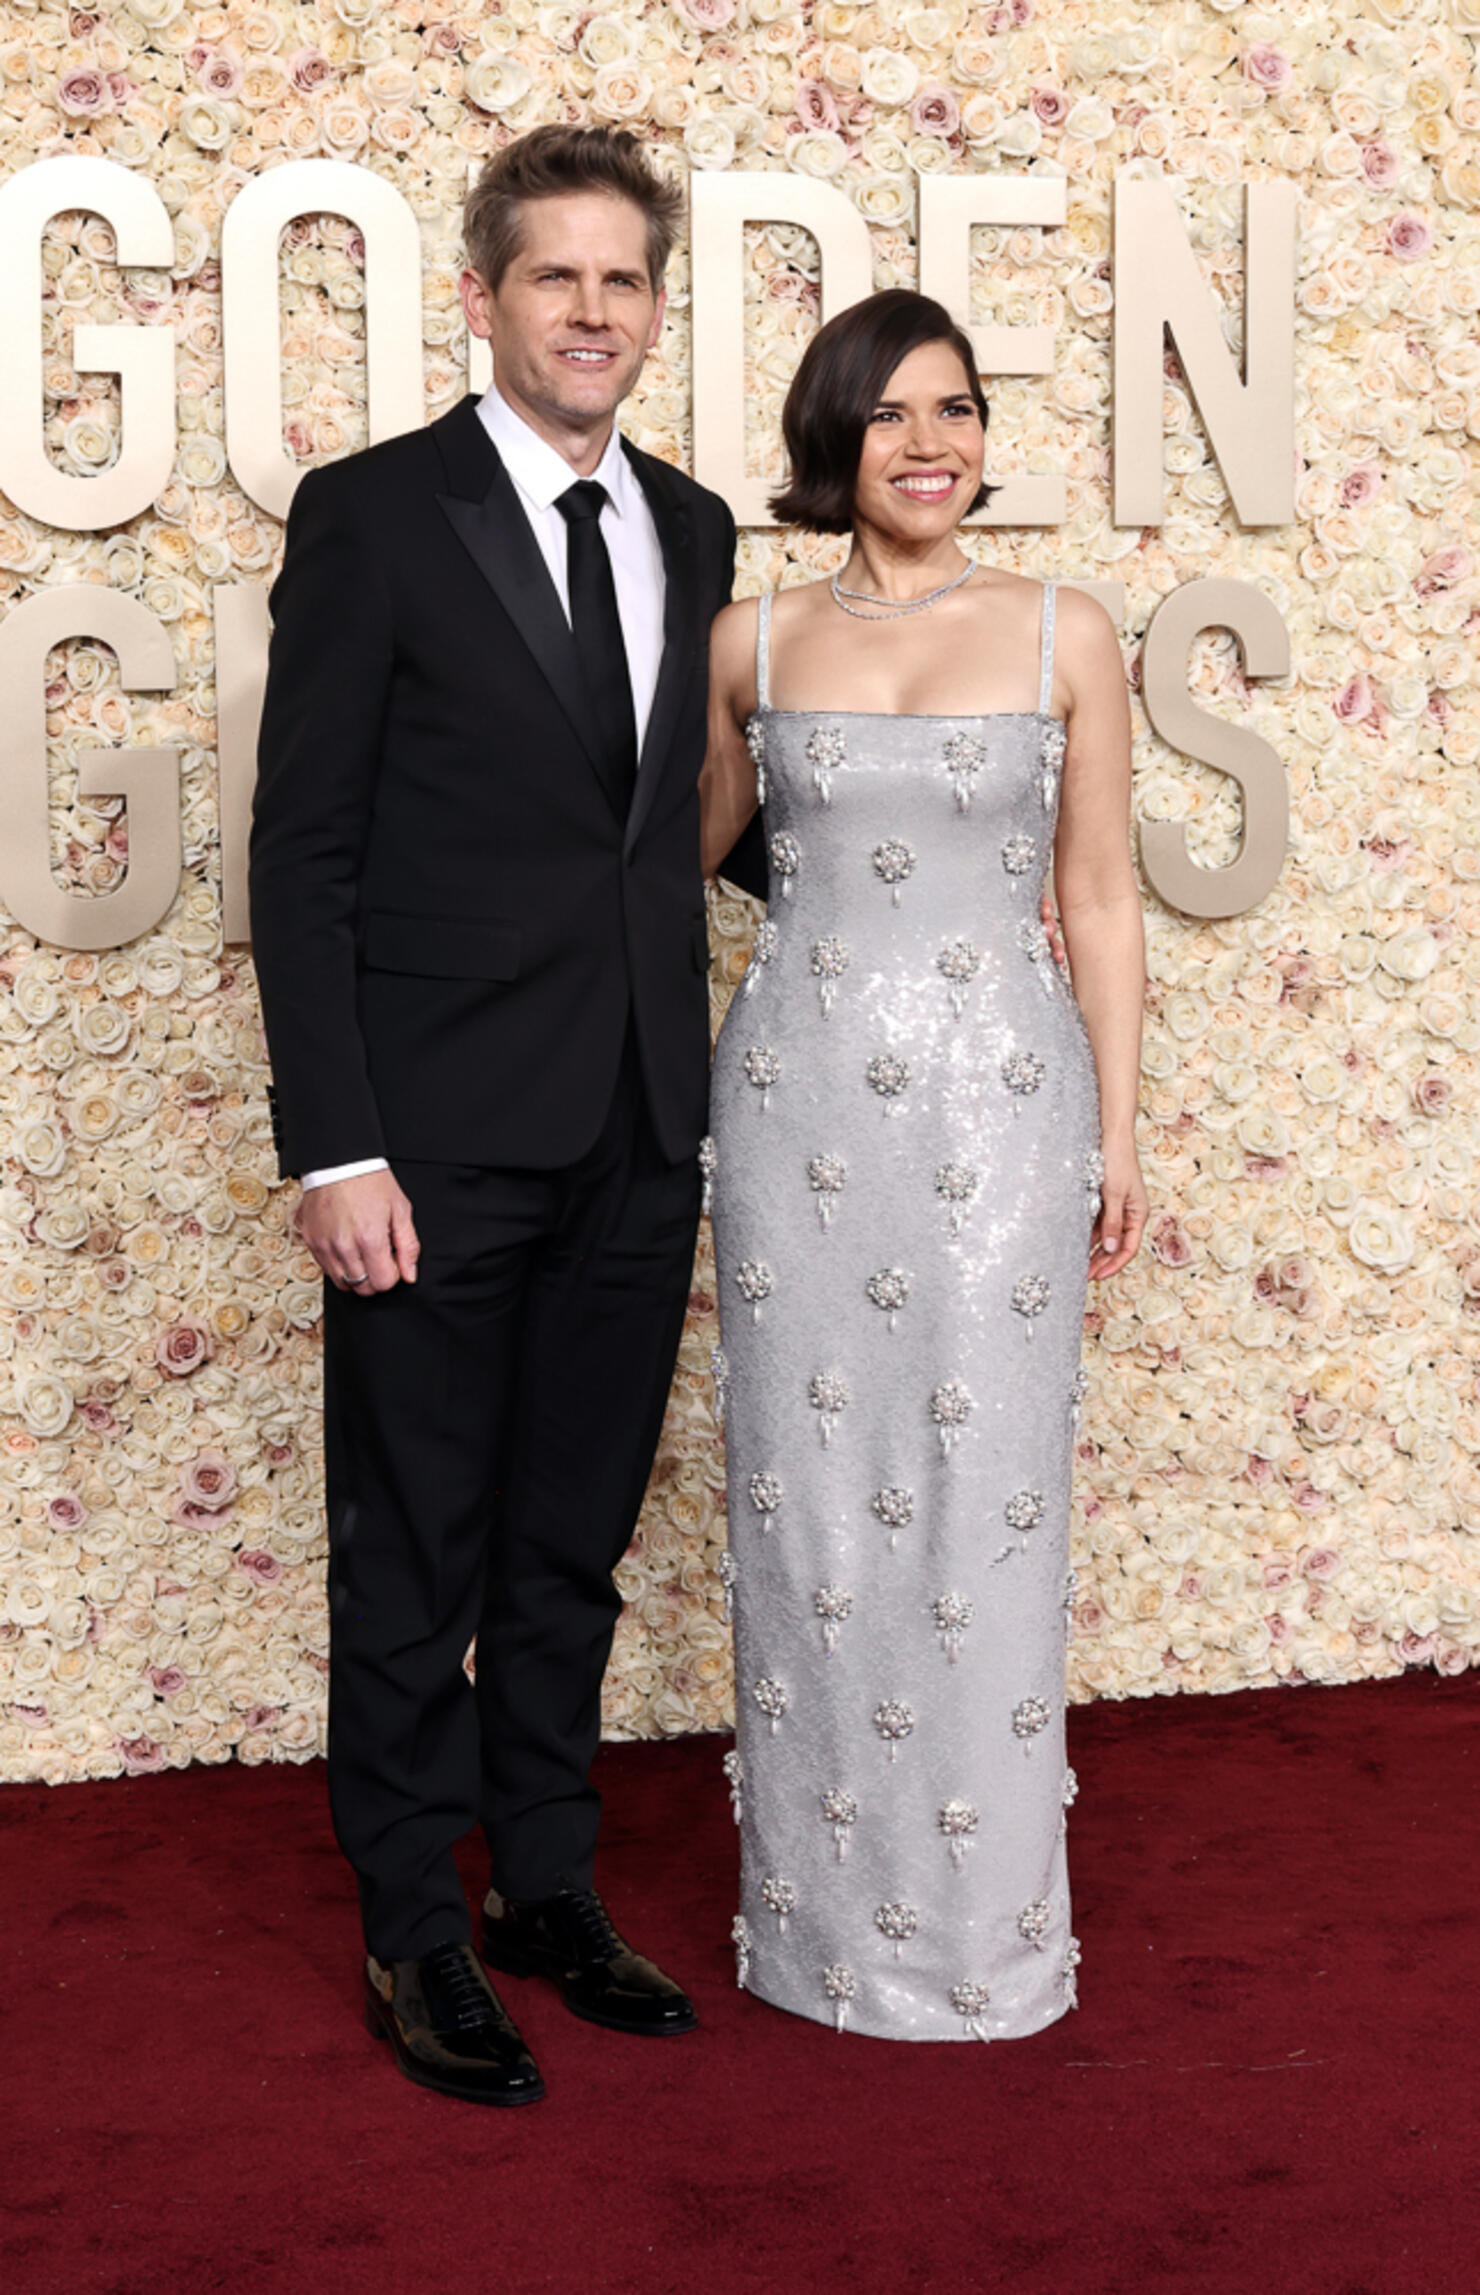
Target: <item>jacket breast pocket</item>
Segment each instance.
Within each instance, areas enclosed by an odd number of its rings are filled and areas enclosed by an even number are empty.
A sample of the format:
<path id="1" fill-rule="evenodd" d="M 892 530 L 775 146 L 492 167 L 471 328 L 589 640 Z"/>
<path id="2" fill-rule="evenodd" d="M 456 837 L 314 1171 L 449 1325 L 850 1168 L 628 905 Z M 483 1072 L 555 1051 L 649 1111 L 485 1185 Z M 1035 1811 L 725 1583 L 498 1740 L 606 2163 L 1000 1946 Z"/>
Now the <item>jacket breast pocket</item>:
<path id="1" fill-rule="evenodd" d="M 494 920 L 372 912 L 367 918 L 364 939 L 364 961 L 367 969 L 435 978 L 504 982 L 514 980 L 520 972 L 523 936 L 518 926 Z"/>

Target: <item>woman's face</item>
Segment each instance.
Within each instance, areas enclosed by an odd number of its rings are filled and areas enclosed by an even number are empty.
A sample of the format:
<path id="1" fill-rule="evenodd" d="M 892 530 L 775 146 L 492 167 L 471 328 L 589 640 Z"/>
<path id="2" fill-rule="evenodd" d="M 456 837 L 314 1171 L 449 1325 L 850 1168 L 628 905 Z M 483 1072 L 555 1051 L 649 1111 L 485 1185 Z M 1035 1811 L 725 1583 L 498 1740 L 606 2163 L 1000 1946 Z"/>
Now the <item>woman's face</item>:
<path id="1" fill-rule="evenodd" d="M 894 370 L 865 430 L 855 491 L 855 517 L 901 542 L 925 546 L 952 530 L 961 520 L 981 484 L 985 442 L 983 426 L 959 356 L 948 342 L 936 341 L 915 348 Z"/>

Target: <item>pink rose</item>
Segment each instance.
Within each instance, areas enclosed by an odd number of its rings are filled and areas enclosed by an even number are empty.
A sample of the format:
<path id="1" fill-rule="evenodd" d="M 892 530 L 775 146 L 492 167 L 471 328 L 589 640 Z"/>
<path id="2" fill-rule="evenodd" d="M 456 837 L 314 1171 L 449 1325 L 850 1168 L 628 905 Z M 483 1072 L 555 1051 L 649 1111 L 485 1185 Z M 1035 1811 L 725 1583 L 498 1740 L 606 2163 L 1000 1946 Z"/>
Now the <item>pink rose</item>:
<path id="1" fill-rule="evenodd" d="M 1190 1264 L 1194 1256 L 1192 1244 L 1173 1217 L 1165 1217 L 1157 1223 L 1153 1241 L 1153 1249 L 1156 1257 L 1169 1267 L 1183 1267 Z"/>
<path id="2" fill-rule="evenodd" d="M 1473 569 L 1473 556 L 1469 550 L 1459 545 L 1452 545 L 1432 554 L 1420 568 L 1413 585 L 1418 595 L 1427 597 L 1466 579 Z"/>
<path id="3" fill-rule="evenodd" d="M 1375 139 L 1363 145 L 1361 153 L 1361 164 L 1365 178 L 1372 187 L 1378 189 L 1389 189 L 1397 180 L 1401 165 L 1398 154 L 1382 140 Z"/>
<path id="4" fill-rule="evenodd" d="M 1289 1158 L 1284 1156 L 1248 1155 L 1245 1167 L 1248 1176 L 1263 1181 L 1271 1181 L 1285 1176 L 1289 1168 Z"/>
<path id="5" fill-rule="evenodd" d="M 1272 1642 L 1277 1646 L 1289 1641 L 1289 1626 L 1284 1617 L 1277 1613 L 1271 1613 L 1266 1617 L 1265 1622 Z"/>
<path id="6" fill-rule="evenodd" d="M 1265 1590 L 1270 1591 L 1282 1590 L 1293 1582 L 1294 1572 L 1293 1562 L 1287 1557 L 1274 1557 L 1265 1563 L 1262 1572 L 1262 1583 Z"/>
<path id="7" fill-rule="evenodd" d="M 160 1367 L 171 1377 L 187 1377 L 211 1357 L 212 1350 L 211 1336 L 205 1325 L 192 1318 L 186 1318 L 168 1328 L 160 1337 L 155 1352 Z"/>
<path id="8" fill-rule="evenodd" d="M 219 1451 L 207 1450 L 182 1466 L 179 1479 L 181 1494 L 187 1502 L 209 1513 L 219 1512 L 232 1504 L 237 1492 L 237 1471 Z"/>
<path id="9" fill-rule="evenodd" d="M 453 24 L 441 23 L 424 27 L 422 33 L 424 51 L 429 54 L 455 54 L 460 50 L 461 38 L 457 27 Z"/>
<path id="10" fill-rule="evenodd" d="M 1432 245 L 1433 237 L 1431 226 L 1425 217 L 1411 212 L 1394 217 L 1387 228 L 1387 250 L 1397 260 L 1406 261 L 1418 260 L 1428 253 Z"/>
<path id="11" fill-rule="evenodd" d="M 1430 1116 L 1440 1116 L 1447 1113 L 1452 1098 L 1452 1087 L 1448 1077 L 1440 1072 L 1431 1071 L 1418 1078 L 1414 1086 L 1414 1099 L 1421 1112 Z"/>
<path id="12" fill-rule="evenodd" d="M 169 1698 L 187 1685 L 188 1677 L 178 1666 L 150 1667 L 147 1676 L 158 1697 Z"/>
<path id="13" fill-rule="evenodd" d="M 1265 92 L 1281 92 L 1291 84 L 1293 73 L 1289 57 L 1268 43 L 1256 42 L 1246 52 L 1243 64 L 1244 77 Z"/>
<path id="14" fill-rule="evenodd" d="M 1420 1636 L 1412 1632 L 1406 1632 L 1398 1645 L 1398 1653 L 1406 1664 L 1426 1664 L 1434 1654 L 1436 1637 L 1432 1635 Z"/>
<path id="15" fill-rule="evenodd" d="M 959 104 L 953 93 L 945 86 L 934 84 L 920 88 L 911 107 L 912 123 L 917 133 L 946 139 L 956 134 L 960 124 Z"/>
<path id="16" fill-rule="evenodd" d="M 676 11 L 698 30 L 707 33 L 722 30 L 732 22 L 736 13 L 736 0 L 673 0 Z"/>
<path id="17" fill-rule="evenodd" d="M 58 101 L 61 109 L 74 118 L 95 116 L 112 108 L 112 92 L 106 78 L 94 69 L 76 68 L 64 74 L 58 85 Z"/>
<path id="18" fill-rule="evenodd" d="M 1313 1515 L 1323 1510 L 1327 1503 L 1327 1494 L 1307 1482 L 1296 1486 L 1292 1493 L 1293 1504 L 1304 1514 Z"/>
<path id="19" fill-rule="evenodd" d="M 167 1766 L 166 1756 L 162 1747 L 145 1735 L 134 1739 L 114 1738 L 114 1749 L 123 1759 L 127 1773 L 132 1775 L 158 1773 Z"/>
<path id="20" fill-rule="evenodd" d="M 77 1404 L 78 1415 L 90 1430 L 104 1433 L 112 1431 L 116 1423 L 107 1404 L 95 1398 L 87 1398 Z"/>
<path id="21" fill-rule="evenodd" d="M 1062 126 L 1070 109 L 1069 100 L 1063 92 L 1053 86 L 1034 89 L 1030 101 L 1032 111 L 1042 125 L 1055 130 Z"/>
<path id="22" fill-rule="evenodd" d="M 238 58 L 228 50 L 209 50 L 195 67 L 199 82 L 204 92 L 213 97 L 227 99 L 237 97 L 244 83 L 244 70 Z"/>
<path id="23" fill-rule="evenodd" d="M 1076 1635 L 1091 1636 L 1101 1633 L 1105 1620 L 1105 1614 L 1100 1606 L 1089 1598 L 1078 1602 L 1073 1612 Z"/>
<path id="24" fill-rule="evenodd" d="M 265 1549 L 248 1549 L 238 1553 L 235 1559 L 237 1569 L 261 1586 L 271 1586 L 279 1582 L 283 1575 L 283 1566 L 277 1558 Z"/>
<path id="25" fill-rule="evenodd" d="M 79 1497 L 73 1492 L 63 1492 L 54 1497 L 48 1507 L 48 1519 L 53 1527 L 62 1530 L 76 1530 L 87 1520 L 87 1509 Z"/>
<path id="26" fill-rule="evenodd" d="M 243 1729 L 246 1734 L 254 1734 L 268 1729 L 280 1719 L 282 1710 L 280 1706 L 258 1705 L 249 1710 L 244 1718 Z"/>
<path id="27" fill-rule="evenodd" d="M 1374 698 L 1370 684 L 1365 674 L 1358 672 L 1346 684 L 1333 702 L 1333 710 L 1339 721 L 1346 723 L 1360 722 L 1373 714 Z"/>
<path id="28" fill-rule="evenodd" d="M 796 91 L 795 110 L 803 130 L 836 131 L 840 125 L 838 106 L 832 91 L 825 82 L 810 78 L 799 81 Z"/>
<path id="29" fill-rule="evenodd" d="M 1339 1574 L 1344 1565 L 1342 1555 L 1334 1549 L 1309 1549 L 1302 1559 L 1301 1568 L 1306 1578 L 1328 1584 Z"/>
<path id="30" fill-rule="evenodd" d="M 302 93 L 309 93 L 333 76 L 333 66 L 318 48 L 306 47 L 296 51 L 289 59 L 289 72 L 295 88 Z"/>
<path id="31" fill-rule="evenodd" d="M 1204 1588 L 1204 1580 L 1197 1572 L 1190 1572 L 1185 1576 L 1178 1589 L 1180 1598 L 1190 1601 L 1198 1601 L 1202 1599 Z"/>
<path id="32" fill-rule="evenodd" d="M 1360 507 L 1375 498 L 1381 483 L 1380 472 L 1373 465 L 1362 465 L 1350 471 L 1344 479 L 1340 489 L 1340 501 L 1345 508 Z"/>
<path id="33" fill-rule="evenodd" d="M 1267 1486 L 1274 1478 L 1274 1466 L 1269 1459 L 1259 1454 L 1249 1454 L 1245 1472 L 1250 1481 L 1257 1486 Z M 1266 1576 L 1266 1584 L 1271 1583 Z"/>

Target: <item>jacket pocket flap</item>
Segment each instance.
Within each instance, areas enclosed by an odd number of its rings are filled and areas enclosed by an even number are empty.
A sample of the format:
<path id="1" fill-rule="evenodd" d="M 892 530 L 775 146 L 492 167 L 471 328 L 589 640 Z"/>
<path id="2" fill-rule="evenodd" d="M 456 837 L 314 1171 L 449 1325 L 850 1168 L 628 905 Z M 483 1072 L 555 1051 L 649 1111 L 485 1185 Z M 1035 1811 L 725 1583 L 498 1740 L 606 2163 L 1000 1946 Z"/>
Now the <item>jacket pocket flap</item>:
<path id="1" fill-rule="evenodd" d="M 501 981 L 514 980 L 520 969 L 522 933 L 517 926 L 490 920 L 407 915 L 378 912 L 367 916 L 363 957 L 369 969 L 441 978 Z"/>

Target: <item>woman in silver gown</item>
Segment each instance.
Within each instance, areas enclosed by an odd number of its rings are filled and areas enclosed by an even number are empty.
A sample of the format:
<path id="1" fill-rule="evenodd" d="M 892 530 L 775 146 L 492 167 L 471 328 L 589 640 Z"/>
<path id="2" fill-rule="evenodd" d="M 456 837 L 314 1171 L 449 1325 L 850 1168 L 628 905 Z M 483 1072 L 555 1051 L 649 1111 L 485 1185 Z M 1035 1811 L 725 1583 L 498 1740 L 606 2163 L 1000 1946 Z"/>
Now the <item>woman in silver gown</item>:
<path id="1" fill-rule="evenodd" d="M 1086 1275 L 1109 1276 L 1136 1250 L 1146 1212 L 1133 1135 L 1142 989 L 1141 918 L 1128 847 L 1129 731 L 1123 669 L 1108 617 L 1088 598 L 974 564 L 954 531 L 981 496 L 986 410 L 968 342 L 938 303 L 892 291 L 839 316 L 809 346 L 785 407 L 792 480 L 774 506 L 786 521 L 853 535 L 839 576 L 727 609 L 713 632 L 711 747 L 704 780 L 706 866 L 727 850 L 761 801 L 770 857 L 770 908 L 717 1048 L 709 1154 L 722 1346 L 738 1711 L 730 1777 L 743 1837 L 739 1980 L 771 2004 L 864 2033 L 913 2039 L 1002 2038 L 1038 2031 L 1075 2002 L 1075 1963 L 1065 1862 L 1064 1645 L 1069 1598 L 1068 1513 Z M 1056 963 L 1039 907 L 1050 858 L 1074 991 Z"/>

